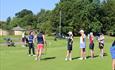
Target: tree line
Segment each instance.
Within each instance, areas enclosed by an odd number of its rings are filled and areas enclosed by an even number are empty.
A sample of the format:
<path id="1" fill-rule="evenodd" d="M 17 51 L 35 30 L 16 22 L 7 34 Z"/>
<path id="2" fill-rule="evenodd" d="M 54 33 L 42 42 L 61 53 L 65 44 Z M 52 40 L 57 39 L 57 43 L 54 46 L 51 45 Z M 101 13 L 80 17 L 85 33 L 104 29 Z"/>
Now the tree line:
<path id="1" fill-rule="evenodd" d="M 107 0 L 107 2 L 101 2 L 103 3 L 98 2 L 101 0 L 60 0 L 60 2 L 56 4 L 56 6 L 53 10 L 49 10 L 41 9 L 41 11 L 36 14 L 35 14 L 30 10 L 26 9 L 20 10 L 22 11 L 17 12 L 13 18 L 9 17 L 7 19 L 5 22 L 1 21 L 0 22 L 0 28 L 6 29 L 9 30 L 13 28 L 13 27 L 20 26 L 28 30 L 34 29 L 39 30 L 41 30 L 48 34 L 53 34 L 51 33 L 57 32 L 57 34 L 60 30 L 63 34 L 65 34 L 69 31 L 71 31 L 75 34 L 73 35 L 78 35 L 79 30 L 81 29 L 85 30 L 86 33 L 92 32 L 96 33 L 101 32 L 105 34 L 114 34 L 115 36 L 115 1 L 113 0 Z M 60 16 L 61 18 L 61 29 L 60 26 Z M 61 16 L 60 14 L 61 11 Z"/>

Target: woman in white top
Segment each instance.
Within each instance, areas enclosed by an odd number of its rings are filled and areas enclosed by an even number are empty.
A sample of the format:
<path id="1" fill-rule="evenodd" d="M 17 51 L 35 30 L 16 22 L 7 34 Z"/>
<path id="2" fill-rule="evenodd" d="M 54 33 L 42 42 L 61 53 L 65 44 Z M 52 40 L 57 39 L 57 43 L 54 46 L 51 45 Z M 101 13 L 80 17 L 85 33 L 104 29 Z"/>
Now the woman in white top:
<path id="1" fill-rule="evenodd" d="M 104 52 L 104 48 L 103 50 L 104 46 L 104 35 L 102 34 L 101 33 L 98 40 L 99 42 L 100 53 L 100 57 L 103 58 Z"/>
<path id="2" fill-rule="evenodd" d="M 81 58 L 78 58 L 81 60 L 86 59 L 86 49 L 85 51 L 86 45 L 86 35 L 85 35 L 83 30 L 80 30 L 80 34 L 81 34 L 80 38 L 80 42 L 81 54 Z"/>

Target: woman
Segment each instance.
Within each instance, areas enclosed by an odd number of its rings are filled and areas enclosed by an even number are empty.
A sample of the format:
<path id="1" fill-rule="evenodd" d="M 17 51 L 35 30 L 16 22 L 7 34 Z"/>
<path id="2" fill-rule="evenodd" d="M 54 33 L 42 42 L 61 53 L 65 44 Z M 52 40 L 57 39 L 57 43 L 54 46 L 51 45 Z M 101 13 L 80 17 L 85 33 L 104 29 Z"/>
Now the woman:
<path id="1" fill-rule="evenodd" d="M 26 36 L 24 31 L 22 34 L 22 47 L 25 47 L 26 45 Z"/>
<path id="2" fill-rule="evenodd" d="M 68 32 L 69 36 L 68 38 L 67 49 L 67 54 L 65 59 L 66 61 L 69 60 L 71 61 L 73 59 L 71 58 L 72 52 L 71 54 L 72 48 L 73 40 L 73 36 L 72 32 Z"/>
<path id="3" fill-rule="evenodd" d="M 114 41 L 111 48 L 110 49 L 111 54 L 112 58 L 112 70 L 115 70 L 115 39 Z"/>
<path id="4" fill-rule="evenodd" d="M 34 34 L 32 30 L 29 34 L 28 39 L 29 51 L 29 56 L 31 56 L 31 49 L 33 53 L 33 56 L 35 56 L 34 45 Z"/>
<path id="5" fill-rule="evenodd" d="M 85 35 L 83 30 L 80 30 L 80 35 L 81 33 L 80 39 L 80 43 L 81 53 L 81 57 L 79 59 L 81 60 L 86 59 L 86 49 L 85 51 L 86 45 L 86 35 Z"/>
<path id="6" fill-rule="evenodd" d="M 41 55 L 44 48 L 45 38 L 44 34 L 42 33 L 44 32 L 41 32 L 37 35 L 36 40 L 37 38 L 37 43 L 36 56 L 36 60 L 40 60 L 41 59 Z"/>
<path id="7" fill-rule="evenodd" d="M 89 36 L 89 40 L 90 42 L 89 47 L 91 55 L 91 58 L 94 58 L 94 40 L 93 42 L 94 38 L 92 31 Z"/>
<path id="8" fill-rule="evenodd" d="M 98 40 L 99 42 L 100 53 L 100 57 L 103 58 L 104 52 L 104 35 L 102 34 L 101 33 Z"/>

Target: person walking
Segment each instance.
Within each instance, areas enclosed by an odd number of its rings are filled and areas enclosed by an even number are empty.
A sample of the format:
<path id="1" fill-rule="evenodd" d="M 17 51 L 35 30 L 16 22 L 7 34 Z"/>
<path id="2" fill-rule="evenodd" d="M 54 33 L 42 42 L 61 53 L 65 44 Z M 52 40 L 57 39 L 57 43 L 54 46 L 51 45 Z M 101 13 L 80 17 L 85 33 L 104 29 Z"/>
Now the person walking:
<path id="1" fill-rule="evenodd" d="M 44 44 L 46 41 L 45 40 L 45 36 L 43 32 L 42 31 L 37 35 L 36 40 L 37 38 L 37 45 L 36 52 L 36 56 L 35 60 L 39 60 L 40 61 L 42 53 L 44 49 Z"/>

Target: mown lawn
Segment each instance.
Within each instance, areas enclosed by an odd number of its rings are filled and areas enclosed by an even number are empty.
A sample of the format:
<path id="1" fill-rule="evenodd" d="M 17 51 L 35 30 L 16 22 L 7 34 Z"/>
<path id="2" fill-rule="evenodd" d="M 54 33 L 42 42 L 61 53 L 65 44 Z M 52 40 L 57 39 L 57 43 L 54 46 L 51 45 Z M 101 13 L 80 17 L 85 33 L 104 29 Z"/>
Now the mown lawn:
<path id="1" fill-rule="evenodd" d="M 0 36 L 0 43 L 3 43 L 7 41 L 5 39 L 9 38 L 16 42 L 20 42 L 21 40 L 21 36 L 9 35 L 5 35 L 7 36 Z"/>
<path id="2" fill-rule="evenodd" d="M 12 47 L 0 46 L 0 70 L 111 70 L 111 58 L 109 50 L 112 42 L 115 38 L 115 37 L 110 37 L 106 36 L 105 41 L 105 49 L 106 57 L 105 55 L 103 59 L 100 59 L 99 54 L 99 50 L 97 40 L 95 40 L 95 56 L 96 56 L 93 60 L 89 58 L 86 59 L 88 60 L 84 60 L 82 61 L 78 59 L 80 56 L 79 39 L 79 37 L 74 38 L 73 55 L 73 60 L 71 61 L 65 61 L 64 58 L 65 60 L 66 50 L 66 40 L 59 40 L 55 41 L 54 42 L 53 37 L 47 37 L 47 44 L 48 42 L 47 50 L 45 54 L 46 55 L 43 55 L 41 62 L 33 60 L 36 58 L 33 56 L 28 56 L 28 47 L 21 47 L 21 45 L 17 45 L 17 47 Z M 87 57 L 89 57 L 90 53 L 89 49 L 88 44 L 89 43 L 87 39 Z"/>

